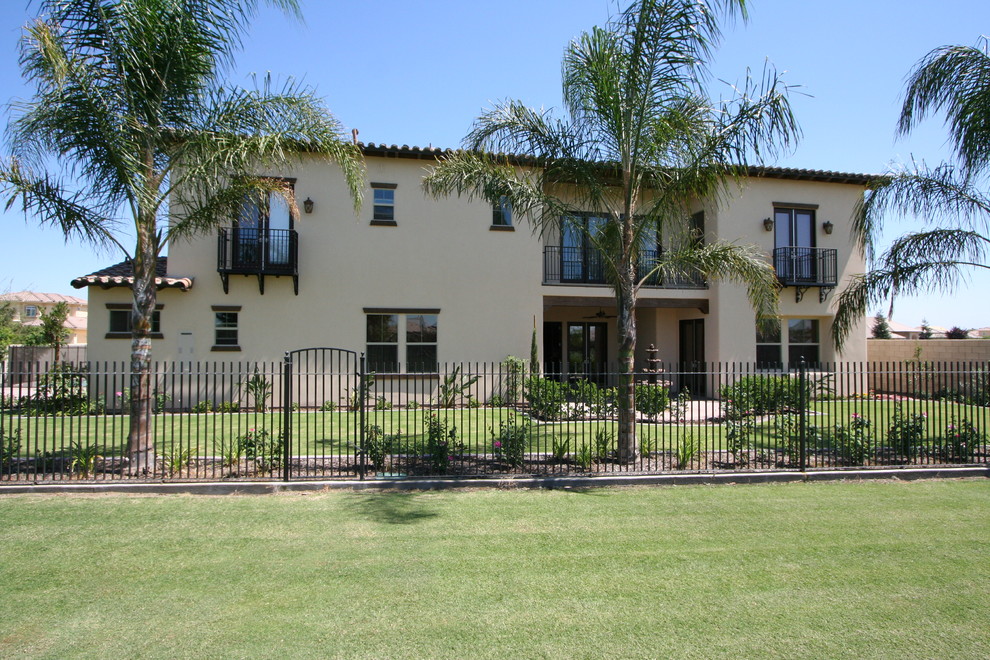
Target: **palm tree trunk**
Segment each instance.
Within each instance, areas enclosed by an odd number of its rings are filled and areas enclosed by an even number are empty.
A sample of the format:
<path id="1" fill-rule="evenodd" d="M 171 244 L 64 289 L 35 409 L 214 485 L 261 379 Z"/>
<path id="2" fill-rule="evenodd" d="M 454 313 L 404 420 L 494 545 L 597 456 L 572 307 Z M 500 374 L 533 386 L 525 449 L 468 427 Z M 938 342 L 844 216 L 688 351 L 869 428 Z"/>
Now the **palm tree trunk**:
<path id="1" fill-rule="evenodd" d="M 131 314 L 132 336 L 130 386 L 131 393 L 128 444 L 128 473 L 135 476 L 153 474 L 155 470 L 155 449 L 152 431 L 151 404 L 151 322 L 156 303 L 155 270 L 156 259 L 153 237 L 139 237 L 138 244 L 141 249 L 137 252 L 134 262 L 133 306 Z"/>
<path id="2" fill-rule="evenodd" d="M 635 361 L 636 327 L 634 285 L 624 268 L 622 281 L 617 288 L 617 318 L 619 371 L 618 392 L 618 433 L 617 446 L 618 460 L 626 462 L 634 461 L 637 455 L 637 442 L 635 426 Z"/>

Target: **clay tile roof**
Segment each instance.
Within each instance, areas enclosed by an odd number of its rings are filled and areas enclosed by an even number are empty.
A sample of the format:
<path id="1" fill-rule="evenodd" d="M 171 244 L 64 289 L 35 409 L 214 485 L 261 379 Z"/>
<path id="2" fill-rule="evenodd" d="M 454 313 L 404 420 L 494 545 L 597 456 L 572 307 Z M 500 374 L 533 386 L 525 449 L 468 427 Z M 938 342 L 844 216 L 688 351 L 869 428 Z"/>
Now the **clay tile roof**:
<path id="1" fill-rule="evenodd" d="M 879 175 L 795 168 L 753 166 L 748 168 L 748 175 L 755 177 L 828 182 L 833 183 L 845 183 L 865 186 L 877 179 Z M 434 160 L 456 150 L 432 147 L 404 146 L 369 143 L 358 143 L 364 155 L 369 156 Z M 499 154 L 518 164 L 537 164 L 536 160 L 533 156 L 508 154 Z"/>
<path id="2" fill-rule="evenodd" d="M 54 293 L 26 291 L 12 293 L 0 294 L 0 302 L 46 303 L 55 303 L 64 302 L 70 305 L 86 305 L 87 301 L 78 297 Z"/>
<path id="3" fill-rule="evenodd" d="M 130 261 L 124 261 L 87 275 L 73 279 L 71 283 L 74 288 L 83 288 L 89 286 L 98 286 L 102 288 L 125 287 L 131 287 L 134 281 L 132 265 Z M 169 288 L 178 288 L 184 291 L 191 289 L 193 285 L 193 277 L 171 277 L 167 275 L 167 257 L 158 257 L 156 264 L 156 275 L 155 282 L 158 289 Z"/>

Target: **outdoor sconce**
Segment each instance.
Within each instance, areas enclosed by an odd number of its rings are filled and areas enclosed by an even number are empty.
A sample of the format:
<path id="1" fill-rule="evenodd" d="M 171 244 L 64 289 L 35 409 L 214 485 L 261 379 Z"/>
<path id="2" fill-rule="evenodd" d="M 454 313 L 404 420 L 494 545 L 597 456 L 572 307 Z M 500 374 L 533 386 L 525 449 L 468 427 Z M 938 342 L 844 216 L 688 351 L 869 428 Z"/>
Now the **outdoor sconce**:
<path id="1" fill-rule="evenodd" d="M 768 217 L 763 220 L 763 224 L 765 231 L 769 232 L 774 230 L 774 219 Z"/>
<path id="2" fill-rule="evenodd" d="M 306 214 L 311 214 L 314 209 L 314 202 L 311 198 L 307 197 L 307 199 L 303 203 L 304 210 Z"/>
<path id="3" fill-rule="evenodd" d="M 830 221 L 825 221 L 822 225 L 825 234 L 830 235 L 832 234 L 834 227 L 833 223 Z"/>

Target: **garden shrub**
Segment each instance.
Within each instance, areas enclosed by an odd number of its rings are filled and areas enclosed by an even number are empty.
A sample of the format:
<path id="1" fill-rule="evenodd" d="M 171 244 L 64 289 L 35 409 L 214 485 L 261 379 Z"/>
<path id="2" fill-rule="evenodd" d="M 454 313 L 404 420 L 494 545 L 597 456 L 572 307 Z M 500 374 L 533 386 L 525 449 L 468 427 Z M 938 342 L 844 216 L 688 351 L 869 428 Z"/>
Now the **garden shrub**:
<path id="1" fill-rule="evenodd" d="M 19 402 L 21 414 L 32 416 L 45 416 L 49 415 L 66 416 L 84 415 L 97 412 L 95 406 L 91 405 L 86 390 L 86 375 L 66 362 L 54 366 L 49 372 L 40 377 L 34 394 L 23 397 Z"/>
<path id="2" fill-rule="evenodd" d="M 680 470 L 688 468 L 699 451 L 699 444 L 694 434 L 688 431 L 681 439 L 677 446 L 675 454 L 676 468 Z"/>
<path id="3" fill-rule="evenodd" d="M 748 453 L 752 446 L 752 438 L 756 430 L 756 424 L 750 417 L 730 419 L 726 422 L 725 434 L 726 438 L 726 449 L 732 454 L 735 465 L 743 465 L 748 463 Z"/>
<path id="4" fill-rule="evenodd" d="M 651 384 L 640 384 L 635 387 L 635 409 L 655 421 L 658 416 L 667 410 L 670 404 L 670 395 L 666 386 Z"/>
<path id="5" fill-rule="evenodd" d="M 494 454 L 498 459 L 513 468 L 521 467 L 523 464 L 530 434 L 530 424 L 524 421 L 520 422 L 513 418 L 501 422 L 498 430 L 490 429 L 492 437 L 492 446 Z"/>
<path id="6" fill-rule="evenodd" d="M 427 440 L 424 457 L 429 463 L 432 473 L 439 474 L 445 474 L 449 468 L 450 464 L 455 458 L 455 454 L 463 450 L 463 446 L 458 442 L 455 425 L 448 428 L 447 421 L 434 414 L 430 414 L 425 421 L 427 436 Z"/>
<path id="7" fill-rule="evenodd" d="M 903 456 L 910 456 L 914 454 L 917 446 L 922 444 L 926 436 L 927 422 L 927 413 L 915 413 L 908 415 L 904 414 L 903 405 L 899 402 L 895 402 L 892 421 L 891 425 L 887 432 L 887 444 Z"/>
<path id="8" fill-rule="evenodd" d="M 525 398 L 530 408 L 530 412 L 532 416 L 545 421 L 556 421 L 562 419 L 567 403 L 567 388 L 560 382 L 538 376 L 532 376 L 526 379 Z"/>
<path id="9" fill-rule="evenodd" d="M 11 433 L 0 436 L 0 466 L 5 467 L 15 458 L 18 456 L 22 446 L 20 429 L 16 429 Z"/>
<path id="10" fill-rule="evenodd" d="M 389 435 L 385 433 L 381 426 L 375 425 L 368 425 L 365 431 L 365 450 L 370 461 L 376 471 L 383 471 L 386 466 L 386 462 L 389 456 L 393 453 L 400 442 L 400 434 Z"/>
<path id="11" fill-rule="evenodd" d="M 570 397 L 575 403 L 582 404 L 588 415 L 592 417 L 608 417 L 614 415 L 617 409 L 617 398 L 618 394 L 616 388 L 604 388 L 591 381 L 580 379 L 570 385 L 568 393 Z"/>
<path id="12" fill-rule="evenodd" d="M 570 450 L 570 440 L 567 438 L 559 438 L 554 436 L 551 443 L 552 449 L 552 457 L 559 462 L 566 459 Z"/>
<path id="13" fill-rule="evenodd" d="M 972 462 L 976 447 L 984 442 L 984 436 L 972 423 L 969 419 L 963 419 L 957 422 L 954 418 L 948 422 L 941 444 L 941 457 L 948 462 L 967 463 Z"/>
<path id="14" fill-rule="evenodd" d="M 737 417 L 748 415 L 756 415 L 780 413 L 798 410 L 801 406 L 802 394 L 799 379 L 786 376 L 774 376 L 754 375 L 744 377 L 730 385 L 725 385 L 720 388 L 720 396 L 726 402 L 727 414 Z M 810 382 L 806 381 L 804 395 L 805 400 L 810 399 L 811 387 Z"/>
<path id="15" fill-rule="evenodd" d="M 249 429 L 248 432 L 237 437 L 236 443 L 238 455 L 254 461 L 258 472 L 268 472 L 279 469 L 282 464 L 282 441 L 281 434 L 275 436 L 265 429 Z"/>
<path id="16" fill-rule="evenodd" d="M 502 393 L 494 395 L 510 403 L 514 403 L 518 401 L 526 369 L 524 360 L 514 356 L 507 356 L 501 364 L 504 376 Z"/>
<path id="17" fill-rule="evenodd" d="M 871 451 L 871 436 L 870 432 L 871 422 L 857 413 L 853 413 L 849 425 L 835 424 L 834 429 L 834 447 L 839 459 L 847 465 L 864 465 Z"/>

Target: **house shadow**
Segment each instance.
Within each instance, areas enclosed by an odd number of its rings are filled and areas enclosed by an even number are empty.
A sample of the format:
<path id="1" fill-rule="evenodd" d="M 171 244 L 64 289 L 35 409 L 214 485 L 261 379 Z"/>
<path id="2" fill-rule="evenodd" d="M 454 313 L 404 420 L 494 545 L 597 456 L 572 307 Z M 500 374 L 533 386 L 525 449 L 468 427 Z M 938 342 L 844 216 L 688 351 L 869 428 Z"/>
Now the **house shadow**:
<path id="1" fill-rule="evenodd" d="M 373 521 L 386 524 L 401 525 L 413 524 L 437 517 L 438 513 L 420 493 L 370 493 L 355 496 L 348 505 L 355 513 Z"/>

